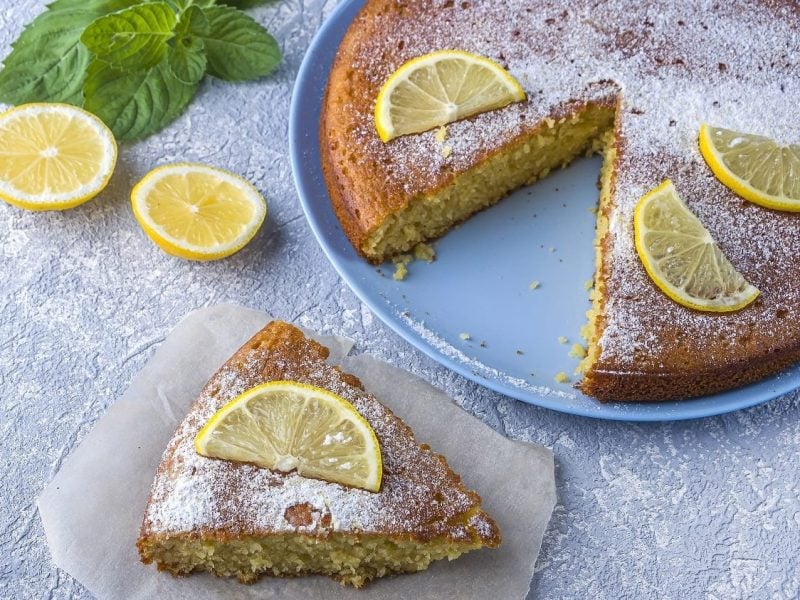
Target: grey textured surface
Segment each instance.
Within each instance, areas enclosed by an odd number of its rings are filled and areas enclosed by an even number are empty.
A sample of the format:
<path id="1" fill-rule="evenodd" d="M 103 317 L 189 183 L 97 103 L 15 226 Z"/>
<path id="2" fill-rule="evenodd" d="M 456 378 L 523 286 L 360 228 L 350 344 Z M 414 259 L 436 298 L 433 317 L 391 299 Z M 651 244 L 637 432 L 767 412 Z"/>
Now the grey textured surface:
<path id="1" fill-rule="evenodd" d="M 351 336 L 358 349 L 418 374 L 444 390 L 478 418 L 510 436 L 551 446 L 556 454 L 559 502 L 544 542 L 531 594 L 538 598 L 800 598 L 797 550 L 800 546 L 800 395 L 794 394 L 744 412 L 688 423 L 637 425 L 591 421 L 526 406 L 489 391 L 446 370 L 412 348 L 372 316 L 341 281 L 316 244 L 298 206 L 288 161 L 287 119 L 292 81 L 308 43 L 334 2 L 283 0 L 252 13 L 278 37 L 286 57 L 278 74 L 256 84 L 231 85 L 208 79 L 186 114 L 161 134 L 121 151 L 118 168 L 106 192 L 87 205 L 61 214 L 35 214 L 0 205 L 0 464 L 0 598 L 86 598 L 90 595 L 74 580 L 52 566 L 35 505 L 36 496 L 109 405 L 113 403 L 181 315 L 196 307 L 232 300 L 321 331 Z M 228 168 L 248 178 L 264 192 L 271 208 L 266 225 L 250 245 L 232 258 L 210 264 L 188 263 L 162 254 L 139 230 L 126 200 L 132 184 L 153 166 L 177 160 L 196 160 Z M 43 8 L 44 0 L 0 0 L 0 56 L 4 56 L 24 23 Z"/>

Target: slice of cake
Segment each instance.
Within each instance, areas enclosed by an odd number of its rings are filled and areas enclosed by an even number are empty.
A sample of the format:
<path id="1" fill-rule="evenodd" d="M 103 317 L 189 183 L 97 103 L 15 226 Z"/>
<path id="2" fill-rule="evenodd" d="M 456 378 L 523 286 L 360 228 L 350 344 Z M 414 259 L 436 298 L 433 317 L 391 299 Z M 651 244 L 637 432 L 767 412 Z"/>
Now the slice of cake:
<path id="1" fill-rule="evenodd" d="M 444 558 L 453 559 L 468 551 L 500 545 L 498 525 L 481 508 L 480 496 L 465 488 L 444 458 L 416 441 L 410 428 L 364 389 L 358 379 L 324 362 L 329 351 L 289 324 L 273 321 L 246 343 L 209 381 L 170 441 L 156 474 L 137 544 L 142 561 L 178 576 L 200 570 L 250 583 L 262 575 L 287 576 L 322 574 L 358 588 L 376 577 L 426 569 L 432 561 Z M 268 381 L 290 380 L 323 388 L 343 397 L 365 418 L 378 437 L 383 461 L 383 480 L 377 493 L 292 474 L 285 474 L 249 464 L 201 457 L 194 448 L 195 437 L 216 411 L 246 390 Z"/>

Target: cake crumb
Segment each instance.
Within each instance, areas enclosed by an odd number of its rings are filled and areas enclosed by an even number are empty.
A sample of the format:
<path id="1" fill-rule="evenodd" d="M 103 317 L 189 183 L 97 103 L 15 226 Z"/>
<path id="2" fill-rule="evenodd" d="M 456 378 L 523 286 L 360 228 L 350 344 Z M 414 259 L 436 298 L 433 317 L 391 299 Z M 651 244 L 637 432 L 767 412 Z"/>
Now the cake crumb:
<path id="1" fill-rule="evenodd" d="M 395 271 L 392 278 L 396 281 L 401 281 L 405 279 L 408 274 L 407 266 L 414 258 L 408 254 L 403 254 L 394 258 L 393 262 L 395 266 Z"/>
<path id="2" fill-rule="evenodd" d="M 517 349 L 516 352 L 516 354 L 522 356 L 520 355 L 524 355 L 524 351 L 523 351 L 519 349 Z"/>
<path id="3" fill-rule="evenodd" d="M 433 262 L 436 257 L 436 253 L 435 249 L 431 246 L 427 244 L 421 242 L 416 245 L 413 250 L 413 255 L 416 260 L 423 260 L 429 263 Z"/>
<path id="4" fill-rule="evenodd" d="M 436 132 L 435 136 L 435 140 L 440 144 L 444 142 L 447 136 L 447 129 L 445 125 L 442 125 Z"/>
<path id="5" fill-rule="evenodd" d="M 572 345 L 572 346 L 568 354 L 570 357 L 582 359 L 586 357 L 586 349 L 580 344 L 576 343 Z"/>
<path id="6" fill-rule="evenodd" d="M 561 371 L 555 375 L 554 380 L 559 383 L 566 383 L 570 381 L 569 377 L 565 372 Z"/>
<path id="7" fill-rule="evenodd" d="M 487 344 L 485 340 L 483 341 L 481 341 L 479 345 L 483 348 L 487 347 Z"/>
<path id="8" fill-rule="evenodd" d="M 395 271 L 393 277 L 396 281 L 401 281 L 405 279 L 408 274 L 408 265 L 415 260 L 423 260 L 429 263 L 433 262 L 436 257 L 435 249 L 430 245 L 423 243 L 418 243 L 413 249 L 413 254 L 401 254 L 392 259 L 395 266 Z"/>
<path id="9" fill-rule="evenodd" d="M 538 280 L 534 280 L 529 284 L 529 288 L 530 290 L 534 290 L 540 287 L 540 283 Z"/>
<path id="10" fill-rule="evenodd" d="M 584 282 L 584 286 L 585 290 L 589 291 L 593 286 L 594 284 L 592 279 L 589 279 Z"/>
<path id="11" fill-rule="evenodd" d="M 469 333 L 463 332 L 459 334 L 459 338 L 464 341 L 470 340 L 471 339 L 471 335 Z"/>
<path id="12" fill-rule="evenodd" d="M 559 336 L 558 338 L 558 342 L 561 344 L 567 344 L 569 340 L 566 336 Z"/>
<path id="13" fill-rule="evenodd" d="M 448 145 L 446 145 L 442 147 L 441 154 L 444 159 L 448 159 L 451 156 L 452 152 L 452 147 Z"/>
<path id="14" fill-rule="evenodd" d="M 587 209 L 589 213 L 593 214 L 591 215 L 596 215 L 598 211 L 598 207 L 596 206 L 592 206 Z"/>
<path id="15" fill-rule="evenodd" d="M 396 281 L 401 281 L 405 279 L 408 273 L 408 270 L 405 264 L 401 262 L 395 262 L 395 270 L 393 274 L 393 279 Z"/>

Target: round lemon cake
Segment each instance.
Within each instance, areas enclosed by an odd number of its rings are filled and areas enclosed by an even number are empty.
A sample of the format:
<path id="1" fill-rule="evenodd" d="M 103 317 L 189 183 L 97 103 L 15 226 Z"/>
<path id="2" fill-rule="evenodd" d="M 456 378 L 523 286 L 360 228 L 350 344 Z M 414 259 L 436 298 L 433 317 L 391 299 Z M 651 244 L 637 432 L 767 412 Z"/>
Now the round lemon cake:
<path id="1" fill-rule="evenodd" d="M 795 107 L 800 94 L 800 7 L 791 0 L 732 1 L 678 0 L 640 3 L 604 0 L 368 0 L 342 40 L 330 75 L 320 122 L 323 170 L 334 209 L 353 246 L 367 259 L 376 263 L 439 235 L 513 191 L 586 153 L 599 152 L 604 156 L 597 229 L 594 298 L 587 328 L 589 347 L 580 388 L 602 401 L 653 401 L 705 395 L 745 384 L 774 373 L 800 358 L 800 214 L 771 210 L 743 200 L 717 180 L 699 152 L 697 137 L 703 123 L 796 144 L 800 139 Z M 761 292 L 756 301 L 736 313 L 703 313 L 674 303 L 651 282 L 634 247 L 633 213 L 639 199 L 668 178 L 735 268 Z M 489 58 L 506 68 L 525 90 L 527 100 L 449 124 L 444 132 L 435 130 L 382 142 L 374 123 L 375 101 L 384 82 L 406 61 L 442 49 L 459 49 Z"/>

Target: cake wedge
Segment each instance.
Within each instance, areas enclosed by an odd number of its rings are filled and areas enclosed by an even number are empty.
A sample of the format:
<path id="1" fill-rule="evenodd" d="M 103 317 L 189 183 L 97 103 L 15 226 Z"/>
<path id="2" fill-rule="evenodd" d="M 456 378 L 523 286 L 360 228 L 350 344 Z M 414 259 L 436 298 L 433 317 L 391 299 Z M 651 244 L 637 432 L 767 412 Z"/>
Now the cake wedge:
<path id="1" fill-rule="evenodd" d="M 267 325 L 230 358 L 209 381 L 170 441 L 158 468 L 147 505 L 137 545 L 142 560 L 178 576 L 201 570 L 251 583 L 263 575 L 286 576 L 321 574 L 358 588 L 376 577 L 425 569 L 436 559 L 452 559 L 471 550 L 500 545 L 499 527 L 481 507 L 480 496 L 464 487 L 445 459 L 415 440 L 412 430 L 365 390 L 358 379 L 324 362 L 329 351 L 289 324 L 276 321 Z M 323 388 L 349 401 L 376 433 L 383 458 L 383 480 L 377 493 L 290 473 L 283 474 L 249 464 L 203 457 L 194 450 L 194 438 L 217 410 L 246 390 L 267 382 L 288 380 Z"/>

